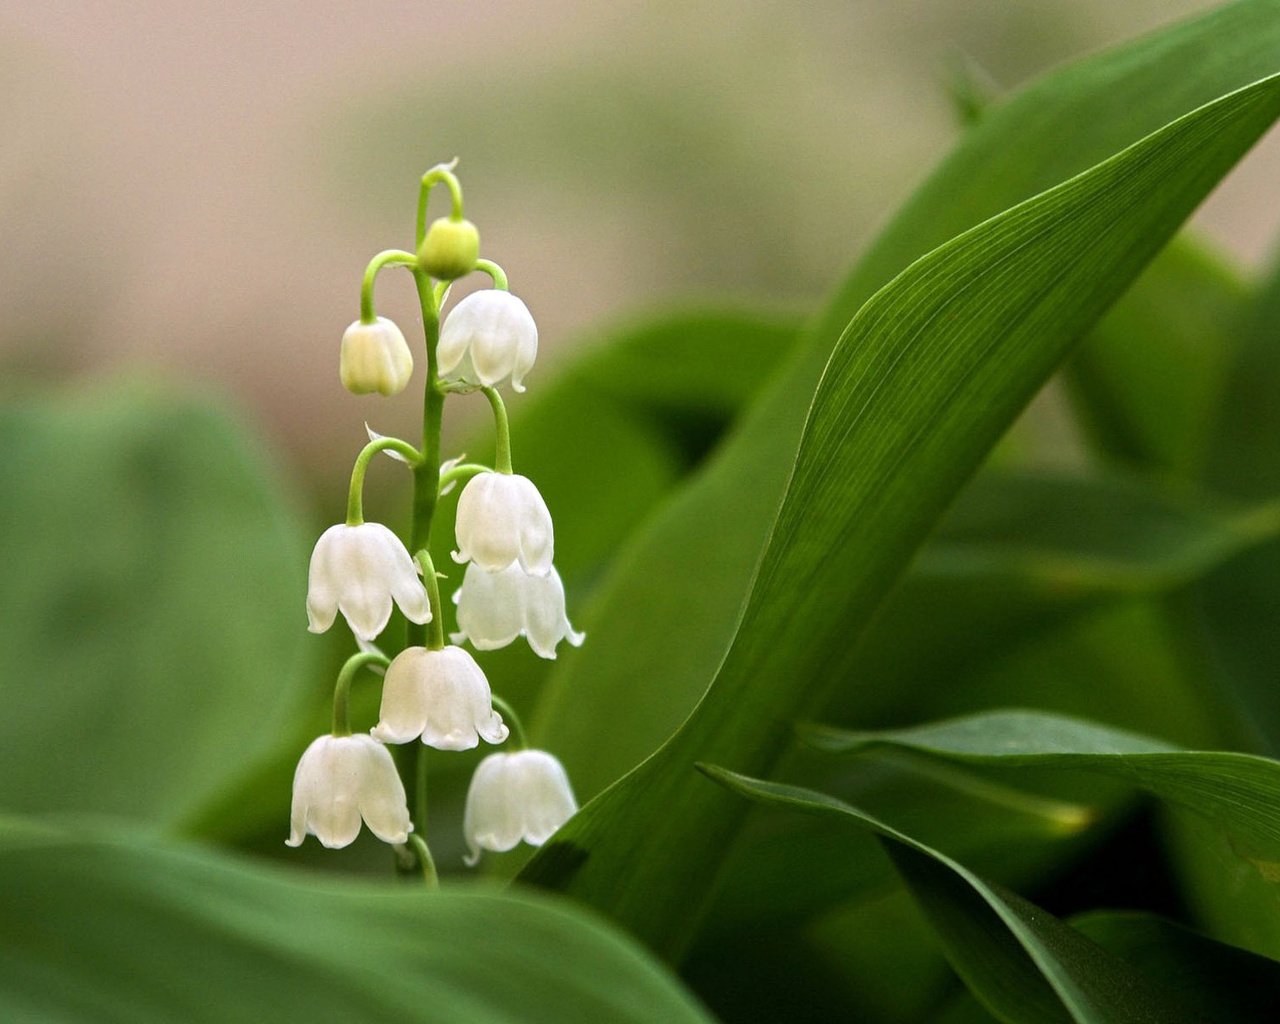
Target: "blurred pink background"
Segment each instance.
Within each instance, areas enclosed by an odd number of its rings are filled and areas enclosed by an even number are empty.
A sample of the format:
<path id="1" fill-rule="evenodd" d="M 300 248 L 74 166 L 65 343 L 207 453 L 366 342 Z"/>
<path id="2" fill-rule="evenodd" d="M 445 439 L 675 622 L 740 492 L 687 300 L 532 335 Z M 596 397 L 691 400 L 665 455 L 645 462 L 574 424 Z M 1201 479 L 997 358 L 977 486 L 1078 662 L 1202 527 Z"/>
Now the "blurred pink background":
<path id="1" fill-rule="evenodd" d="M 874 230 L 959 133 L 942 81 L 949 58 L 963 51 L 1006 88 L 1059 61 L 1212 5 L 1191 0 L 808 3 L 760 2 L 435 4 L 380 0 L 365 3 L 46 0 L 0 6 L 0 308 L 0 364 L 9 383 L 146 366 L 218 385 L 263 423 L 305 476 L 342 478 L 364 417 L 383 430 L 411 429 L 415 402 L 351 398 L 337 384 L 336 359 L 340 331 L 355 317 L 359 274 L 375 250 L 412 245 L 416 176 L 432 163 L 458 155 L 469 215 L 481 229 L 484 252 L 504 265 L 541 324 L 542 373 L 597 330 L 659 303 L 711 296 L 806 309 L 844 272 Z M 1197 216 L 1200 227 L 1240 263 L 1258 265 L 1280 231 L 1280 140 L 1273 134 Z M 411 331 L 415 307 L 408 278 L 392 274 L 378 288 L 379 309 Z"/>

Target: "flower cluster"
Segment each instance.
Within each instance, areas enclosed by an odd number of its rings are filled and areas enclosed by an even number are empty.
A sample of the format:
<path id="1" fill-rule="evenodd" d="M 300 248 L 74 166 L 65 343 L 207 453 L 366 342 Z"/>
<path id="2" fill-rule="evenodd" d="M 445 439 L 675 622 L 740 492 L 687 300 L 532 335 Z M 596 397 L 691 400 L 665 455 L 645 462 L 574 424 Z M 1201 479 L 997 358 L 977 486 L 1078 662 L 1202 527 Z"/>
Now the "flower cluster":
<path id="1" fill-rule="evenodd" d="M 311 631 L 326 632 L 341 612 L 361 650 L 345 663 L 335 686 L 333 732 L 315 739 L 301 757 L 295 774 L 289 845 L 297 846 L 311 833 L 327 848 L 351 844 L 363 823 L 383 842 L 411 847 L 429 880 L 436 876 L 425 837 L 415 831 L 405 784 L 385 744 L 413 743 L 453 752 L 506 742 L 513 734 L 520 750 L 486 756 L 475 772 L 466 799 L 464 830 L 472 864 L 483 850 L 508 850 L 522 840 L 539 846 L 577 810 L 572 790 L 561 763 L 545 751 L 527 749 L 517 715 L 493 693 L 484 672 L 462 643 L 483 651 L 502 647 L 523 636 L 537 655 L 553 659 L 562 639 L 577 647 L 585 639 L 566 618 L 564 586 L 554 566 L 554 531 L 550 513 L 534 482 L 512 472 L 509 425 L 498 387 L 521 391 L 537 356 L 537 328 L 526 305 L 508 291 L 506 275 L 495 263 L 479 258 L 479 233 L 462 215 L 461 188 L 450 166 L 440 165 L 421 179 L 416 251 L 389 250 L 374 257 L 363 277 L 360 318 L 342 335 L 340 380 L 352 393 L 394 395 L 408 386 L 414 359 L 399 327 L 374 313 L 373 288 L 378 272 L 391 265 L 409 268 L 417 284 L 428 341 L 423 448 L 372 432 L 352 471 L 346 522 L 327 528 L 316 544 L 310 563 L 307 610 Z M 441 414 L 446 396 L 481 390 L 493 408 L 497 438 L 494 467 L 439 459 Z M 380 451 L 411 467 L 414 478 L 414 519 L 408 547 L 388 527 L 363 519 L 363 479 L 370 463 Z M 445 645 L 438 578 L 427 543 L 438 498 L 466 479 L 457 503 L 454 560 L 466 568 L 455 594 L 458 628 Z M 351 734 L 347 698 L 353 679 L 362 668 L 384 672 L 379 720 L 368 734 Z M 489 274 L 494 286 L 463 297 L 441 322 L 440 311 L 450 282 L 476 270 Z M 394 604 L 410 624 L 409 645 L 390 658 L 374 644 L 390 622 Z M 427 195 L 435 184 L 446 184 L 453 201 L 452 214 L 426 227 Z M 420 820 L 425 811 L 421 769 L 416 790 Z"/>

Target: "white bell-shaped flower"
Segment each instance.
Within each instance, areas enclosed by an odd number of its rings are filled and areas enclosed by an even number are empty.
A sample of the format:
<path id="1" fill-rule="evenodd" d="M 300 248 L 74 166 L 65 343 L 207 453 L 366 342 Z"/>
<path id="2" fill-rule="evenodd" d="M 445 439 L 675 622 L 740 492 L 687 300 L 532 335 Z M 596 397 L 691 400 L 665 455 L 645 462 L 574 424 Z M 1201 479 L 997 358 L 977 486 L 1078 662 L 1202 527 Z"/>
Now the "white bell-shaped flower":
<path id="1" fill-rule="evenodd" d="M 516 565 L 495 573 L 488 573 L 473 563 L 467 566 L 462 585 L 454 592 L 453 599 L 457 607 L 458 632 L 450 634 L 454 644 L 469 640 L 478 650 L 490 650 L 504 647 L 520 636 L 525 636 L 534 652 L 543 658 L 555 659 L 557 643 L 566 639 L 575 647 L 583 643 L 586 634 L 575 631 L 567 618 L 563 582 L 554 567 L 544 576 L 526 574 Z"/>
<path id="2" fill-rule="evenodd" d="M 311 556 L 307 602 L 310 631 L 320 633 L 332 625 L 337 612 L 341 611 L 358 639 L 371 641 L 384 629 L 390 617 L 393 599 L 407 618 L 420 625 L 431 620 L 429 600 L 415 564 L 404 546 L 391 530 L 377 522 L 356 525 L 334 525 L 321 535 Z"/>
<path id="3" fill-rule="evenodd" d="M 405 649 L 390 664 L 383 684 L 380 720 L 372 732 L 373 738 L 386 743 L 404 743 L 421 737 L 423 743 L 442 750 L 458 751 L 476 747 L 481 737 L 490 743 L 501 743 L 508 738 L 508 728 L 493 707 L 490 687 L 484 673 L 471 655 L 460 647 L 449 646 L 440 650 L 412 647 Z"/>
<path id="4" fill-rule="evenodd" d="M 453 554 L 454 560 L 460 563 L 471 561 L 488 571 L 495 572 L 517 563 L 527 573 L 544 575 L 551 569 L 554 551 L 554 532 L 550 513 L 535 485 L 524 476 L 488 471 L 476 475 L 465 486 L 458 500 L 455 530 L 458 548 Z"/>
<path id="5" fill-rule="evenodd" d="M 466 798 L 464 814 L 464 835 L 471 854 L 465 858 L 469 866 L 477 863 L 482 849 L 500 852 L 512 849 L 522 840 L 539 847 L 577 811 L 577 804 L 564 768 L 554 756 L 541 750 L 522 750 L 512 753 L 494 753 L 482 760 L 475 771 Z"/>
<path id="6" fill-rule="evenodd" d="M 447 316 L 442 327 L 437 348 L 439 374 L 445 380 L 494 387 L 509 382 L 515 391 L 524 392 L 523 377 L 534 364 L 537 352 L 537 328 L 532 316 L 523 301 L 505 290 L 485 289 L 464 297 Z"/>
<path id="7" fill-rule="evenodd" d="M 377 837 L 387 843 L 403 844 L 413 828 L 402 783 L 388 749 L 366 734 L 343 736 L 325 735 L 315 739 L 301 756 L 294 777 L 289 846 L 299 846 L 307 834 L 314 834 L 326 848 L 344 848 L 356 838 L 363 820 Z"/>
<path id="8" fill-rule="evenodd" d="M 413 360 L 411 351 L 402 333 L 395 323 L 383 317 L 377 317 L 374 323 L 367 324 L 358 319 L 348 327 L 342 337 L 340 360 L 340 379 L 345 388 L 355 394 L 379 393 L 390 396 L 399 393 L 408 385 L 413 369 Z"/>

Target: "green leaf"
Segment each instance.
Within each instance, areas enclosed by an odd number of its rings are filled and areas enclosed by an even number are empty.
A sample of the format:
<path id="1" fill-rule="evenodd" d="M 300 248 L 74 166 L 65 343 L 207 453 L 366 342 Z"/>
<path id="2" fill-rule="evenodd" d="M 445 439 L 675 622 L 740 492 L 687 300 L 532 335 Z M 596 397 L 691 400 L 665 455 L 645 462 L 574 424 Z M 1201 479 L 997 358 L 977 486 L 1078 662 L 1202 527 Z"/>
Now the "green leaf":
<path id="1" fill-rule="evenodd" d="M 1210 436 L 1236 350 L 1248 289 L 1224 263 L 1187 239 L 1179 237 L 1162 253 L 1100 324 L 1067 368 L 1076 406 L 1098 450 L 1118 460 L 1188 480 L 1198 479 L 1209 452 Z"/>
<path id="2" fill-rule="evenodd" d="M 1231 511 L 1204 497 L 1157 488 L 1145 480 L 1118 475 L 1079 477 L 1040 473 L 987 472 L 981 473 L 964 491 L 896 589 L 889 595 L 863 639 L 832 671 L 843 680 L 823 718 L 862 723 L 895 714 L 970 667 L 981 665 L 1107 601 L 1173 590 L 1215 568 L 1243 550 L 1276 535 L 1279 506 L 1261 505 L 1245 512 Z M 876 679 L 874 688 L 855 682 Z"/>
<path id="3" fill-rule="evenodd" d="M 1071 926 L 1158 981 L 1182 1003 L 1216 1024 L 1268 1024 L 1275 1019 L 1276 1006 L 1280 1004 L 1280 963 L 1214 940 L 1168 920 L 1143 912 L 1090 912 L 1071 919 Z"/>
<path id="4" fill-rule="evenodd" d="M 0 1001 L 10 1018 L 33 1022 L 83 1020 L 224 1022 L 232 1020 L 473 1022 L 477 1024 L 710 1021 L 673 978 L 624 935 L 576 907 L 544 898 L 464 887 L 431 894 L 420 886 L 356 884 L 316 875 L 300 877 L 199 850 L 111 838 L 79 839 L 9 820 L 0 829 L 0 882 L 7 896 L 0 906 Z"/>
<path id="5" fill-rule="evenodd" d="M 576 894 L 613 915 L 663 951 L 678 951 L 694 930 L 709 874 L 740 825 L 743 811 L 712 790 L 688 783 L 693 761 L 724 761 L 758 774 L 768 772 L 787 742 L 786 722 L 823 699 L 831 655 L 860 632 L 927 532 L 1000 434 L 1069 350 L 1176 229 L 1197 202 L 1280 114 L 1280 78 L 1272 77 L 1197 110 L 1091 170 L 967 232 L 918 261 L 865 305 L 841 337 L 814 397 L 793 473 L 731 646 L 697 711 L 658 753 L 579 813 L 527 867 L 526 877 Z"/>
<path id="6" fill-rule="evenodd" d="M 803 337 L 787 367 L 712 461 L 625 546 L 603 582 L 588 622 L 592 641 L 554 671 L 533 729 L 539 740 L 562 754 L 583 794 L 594 795 L 653 752 L 690 713 L 718 668 L 737 625 L 742 604 L 791 471 L 809 402 L 836 340 L 860 305 L 908 265 L 954 235 L 1072 176 L 1187 111 L 1280 67 L 1280 4 L 1275 0 L 1246 0 L 1056 72 L 989 112 L 886 230 Z"/>
<path id="7" fill-rule="evenodd" d="M 0 473 L 0 553 L 10 598 L 0 633 L 0 659 L 10 670 L 0 734 L 7 765 L 0 779 L 0 808 L 28 811 L 80 810 L 172 824 L 232 783 L 276 740 L 308 690 L 304 598 L 306 565 L 300 524 L 287 512 L 276 471 L 219 408 L 153 386 L 73 392 L 12 403 L 0 411 L 0 445 L 6 453 Z"/>
<path id="8" fill-rule="evenodd" d="M 807 740 L 828 753 L 852 754 L 874 748 L 900 748 L 964 764 L 990 765 L 1005 768 L 1048 768 L 1078 770 L 1118 777 L 1170 803 L 1196 812 L 1227 833 L 1240 857 L 1268 876 L 1280 869 L 1280 762 L 1249 754 L 1209 751 L 1184 751 L 1156 739 L 1071 718 L 1037 712 L 1016 710 L 991 712 L 907 729 L 858 732 L 817 727 L 806 729 Z"/>
<path id="9" fill-rule="evenodd" d="M 1280 636 L 1268 611 L 1280 603 L 1280 543 L 1272 543 L 1251 551 L 1203 581 L 1187 598 L 1197 618 L 1198 633 L 1220 686 L 1236 705 L 1239 734 L 1248 747 L 1274 755 L 1280 754 L 1280 687 L 1276 687 L 1276 666 L 1280 661 Z M 1247 325 L 1221 406 L 1205 475 L 1208 482 L 1223 493 L 1247 497 L 1280 495 L 1280 331 L 1280 264 L 1276 265 L 1248 314 Z"/>
<path id="10" fill-rule="evenodd" d="M 1118 1024 L 1208 1022 L 1178 1005 L 1141 974 L 1064 923 L 1003 887 L 987 882 L 956 861 L 855 807 L 811 790 L 748 778 L 715 766 L 701 766 L 711 778 L 750 799 L 840 818 L 873 831 L 884 840 L 884 849 L 928 917 L 953 967 L 983 1004 L 1001 1020 L 1015 1024 Z"/>

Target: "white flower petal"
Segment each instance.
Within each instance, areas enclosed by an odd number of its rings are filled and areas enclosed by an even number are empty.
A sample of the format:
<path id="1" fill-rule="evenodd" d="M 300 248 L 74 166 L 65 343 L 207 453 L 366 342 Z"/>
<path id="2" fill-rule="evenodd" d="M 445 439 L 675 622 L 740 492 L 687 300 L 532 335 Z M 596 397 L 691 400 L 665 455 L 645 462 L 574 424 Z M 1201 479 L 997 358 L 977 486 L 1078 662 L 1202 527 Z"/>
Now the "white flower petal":
<path id="1" fill-rule="evenodd" d="M 524 476 L 489 471 L 478 474 L 469 481 L 459 497 L 455 530 L 458 546 L 453 558 L 459 562 L 473 561 L 489 572 L 498 572 L 518 561 L 527 572 L 543 574 L 551 568 L 554 550 L 554 534 L 551 516 L 536 486 Z"/>
<path id="2" fill-rule="evenodd" d="M 415 564 L 395 534 L 379 523 L 364 523 L 355 526 L 337 525 L 326 530 L 317 543 L 310 564 L 307 606 L 311 632 L 322 632 L 331 626 L 336 611 L 341 610 L 359 640 L 371 641 L 384 629 L 390 616 L 393 597 L 409 620 L 422 624 L 430 620 L 429 602 Z"/>
<path id="3" fill-rule="evenodd" d="M 477 768 L 468 791 L 464 812 L 464 835 L 471 853 L 465 860 L 472 865 L 478 860 L 480 850 L 506 851 L 512 848 L 522 839 L 532 845 L 541 845 L 577 811 L 577 805 L 567 776 L 559 761 L 544 750 L 525 750 L 512 753 L 496 753 L 485 758 Z"/>
<path id="4" fill-rule="evenodd" d="M 358 834 L 362 816 L 373 832 L 386 842 L 403 843 L 412 827 L 403 788 L 388 751 L 368 736 L 339 736 L 325 735 L 314 740 L 300 758 L 295 774 L 288 846 L 299 846 L 307 833 L 314 834 L 327 848 L 339 848 L 350 844 Z"/>
<path id="5" fill-rule="evenodd" d="M 379 720 L 370 734 L 381 743 L 405 743 L 420 737 L 426 724 L 426 710 L 423 703 L 420 663 L 427 652 L 421 646 L 404 649 L 391 663 L 384 679 Z"/>
<path id="6" fill-rule="evenodd" d="M 555 660 L 557 643 L 566 638 L 575 648 L 585 641 L 585 634 L 575 631 L 568 619 L 565 608 L 565 593 L 559 573 L 554 568 L 545 576 L 528 576 L 523 582 L 524 633 L 532 649 L 541 657 Z"/>
<path id="7" fill-rule="evenodd" d="M 404 788 L 390 753 L 385 746 L 366 735 L 354 735 L 348 738 L 353 741 L 359 751 L 360 775 L 357 795 L 360 813 L 370 830 L 382 841 L 393 844 L 405 843 L 412 828 Z"/>
<path id="8" fill-rule="evenodd" d="M 444 750 L 466 750 L 477 746 L 481 737 L 494 744 L 507 739 L 508 731 L 500 716 L 493 709 L 489 683 L 471 654 L 458 647 L 450 646 L 440 650 L 412 647 L 405 650 L 393 661 L 384 684 L 380 720 L 371 735 L 380 741 L 402 743 L 421 737 L 423 743 Z"/>
<path id="9" fill-rule="evenodd" d="M 456 644 L 468 639 L 478 650 L 492 650 L 506 646 L 522 634 L 524 627 L 521 587 L 524 575 L 517 564 L 499 573 L 489 573 L 472 562 L 467 566 L 462 586 L 452 595 L 457 608 L 458 631 L 450 637 Z"/>
<path id="10" fill-rule="evenodd" d="M 537 327 L 527 307 L 518 297 L 502 290 L 488 289 L 467 295 L 451 310 L 443 323 L 437 349 L 439 372 L 443 379 L 487 386 L 497 386 L 510 381 L 516 390 L 523 391 L 522 379 L 537 357 Z"/>

